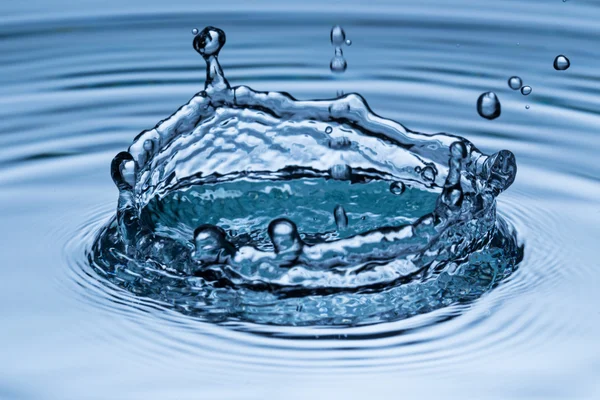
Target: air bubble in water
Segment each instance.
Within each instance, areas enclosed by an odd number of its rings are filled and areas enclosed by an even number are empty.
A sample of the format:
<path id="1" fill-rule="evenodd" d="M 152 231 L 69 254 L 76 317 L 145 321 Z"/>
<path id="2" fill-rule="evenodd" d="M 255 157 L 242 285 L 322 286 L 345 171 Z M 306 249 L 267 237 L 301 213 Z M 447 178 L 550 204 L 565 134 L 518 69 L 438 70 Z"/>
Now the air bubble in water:
<path id="1" fill-rule="evenodd" d="M 348 225 L 348 218 L 345 210 L 342 205 L 337 205 L 334 209 L 334 216 L 336 225 L 338 230 L 345 229 Z"/>
<path id="2" fill-rule="evenodd" d="M 480 95 L 477 101 L 477 110 L 480 116 L 487 119 L 492 120 L 500 116 L 501 112 L 501 105 L 499 100 L 497 96 L 494 92 L 487 92 Z"/>
<path id="3" fill-rule="evenodd" d="M 516 76 L 513 76 L 509 78 L 508 83 L 509 87 L 514 90 L 519 90 L 522 86 L 522 81 L 520 77 Z"/>
<path id="4" fill-rule="evenodd" d="M 192 32 L 193 35 L 197 35 L 199 32 L 200 31 L 196 28 L 194 28 L 193 27 Z"/>
<path id="5" fill-rule="evenodd" d="M 553 64 L 554 68 L 555 69 L 560 71 L 567 70 L 570 66 L 570 61 L 566 56 L 562 55 L 558 55 L 555 59 Z"/>
<path id="6" fill-rule="evenodd" d="M 399 195 L 403 194 L 406 189 L 406 187 L 404 183 L 400 182 L 394 182 L 390 184 L 390 189 L 389 189 L 392 194 Z"/>
<path id="7" fill-rule="evenodd" d="M 526 96 L 528 95 L 532 92 L 532 88 L 529 86 L 523 86 L 521 89 L 521 93 Z"/>
<path id="8" fill-rule="evenodd" d="M 337 46 L 335 47 L 340 46 L 344 43 L 345 37 L 345 33 L 342 27 L 338 25 L 335 25 L 331 30 L 330 37 L 332 45 Z"/>

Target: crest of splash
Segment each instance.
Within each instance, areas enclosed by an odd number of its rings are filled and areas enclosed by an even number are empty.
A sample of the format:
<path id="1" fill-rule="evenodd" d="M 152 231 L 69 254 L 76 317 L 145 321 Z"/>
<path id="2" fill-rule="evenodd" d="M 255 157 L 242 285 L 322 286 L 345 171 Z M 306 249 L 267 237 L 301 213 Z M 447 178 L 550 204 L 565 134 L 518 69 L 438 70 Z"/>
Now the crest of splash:
<path id="1" fill-rule="evenodd" d="M 93 267 L 107 279 L 136 294 L 158 300 L 182 312 L 212 321 L 240 320 L 285 325 L 349 325 L 395 320 L 476 298 L 513 272 L 522 252 L 510 227 L 495 215 L 495 197 L 512 184 L 516 173 L 515 157 L 507 149 L 487 157 L 465 139 L 445 134 L 427 135 L 413 132 L 393 121 L 374 115 L 362 97 L 354 93 L 332 100 L 300 101 L 283 92 L 258 92 L 244 86 L 230 87 L 217 58 L 225 42 L 225 32 L 209 26 L 194 38 L 194 47 L 207 62 L 205 88 L 165 121 L 137 136 L 127 152 L 119 153 L 112 162 L 112 176 L 120 192 L 116 217 L 101 231 L 88 257 Z"/>

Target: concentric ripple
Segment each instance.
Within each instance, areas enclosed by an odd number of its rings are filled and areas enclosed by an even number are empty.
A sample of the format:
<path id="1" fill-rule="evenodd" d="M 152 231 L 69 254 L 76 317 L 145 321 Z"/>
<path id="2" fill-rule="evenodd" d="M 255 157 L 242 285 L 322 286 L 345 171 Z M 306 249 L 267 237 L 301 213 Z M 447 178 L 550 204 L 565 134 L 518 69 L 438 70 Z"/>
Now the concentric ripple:
<path id="1" fill-rule="evenodd" d="M 108 280 L 138 295 L 165 302 L 181 312 L 218 322 L 238 320 L 281 325 L 357 325 L 402 319 L 475 299 L 509 276 L 523 257 L 514 232 L 495 212 L 495 197 L 512 184 L 516 174 L 515 158 L 507 149 L 487 157 L 465 139 L 445 134 L 427 135 L 411 131 L 396 122 L 374 115 L 363 98 L 354 93 L 331 100 L 299 101 L 282 92 L 258 92 L 244 86 L 230 87 L 217 58 L 225 42 L 225 32 L 208 26 L 194 38 L 194 48 L 206 59 L 206 88 L 169 118 L 137 136 L 127 152 L 119 153 L 112 162 L 112 177 L 120 192 L 116 216 L 101 232 L 89 255 L 90 263 Z"/>

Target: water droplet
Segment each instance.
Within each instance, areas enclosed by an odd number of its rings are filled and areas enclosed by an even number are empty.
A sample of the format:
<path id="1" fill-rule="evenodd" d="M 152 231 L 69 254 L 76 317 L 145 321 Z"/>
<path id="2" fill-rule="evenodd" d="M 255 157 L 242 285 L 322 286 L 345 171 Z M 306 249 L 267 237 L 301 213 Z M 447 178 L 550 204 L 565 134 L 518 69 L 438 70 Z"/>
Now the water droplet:
<path id="1" fill-rule="evenodd" d="M 347 46 L 351 46 L 352 45 L 352 41 L 350 39 L 346 39 L 345 43 Z"/>
<path id="2" fill-rule="evenodd" d="M 428 165 L 422 169 L 421 175 L 424 180 L 428 182 L 432 182 L 435 180 L 436 174 L 435 170 L 430 166 Z"/>
<path id="3" fill-rule="evenodd" d="M 351 169 L 348 165 L 342 164 L 335 164 L 337 165 L 332 166 L 330 170 L 330 174 L 332 178 L 340 180 L 349 180 L 351 176 Z"/>
<path id="4" fill-rule="evenodd" d="M 276 253 L 282 253 L 301 250 L 302 246 L 296 225 L 290 220 L 283 218 L 272 220 L 268 228 L 268 234 L 275 249 Z"/>
<path id="5" fill-rule="evenodd" d="M 345 39 L 345 33 L 342 27 L 338 25 L 336 25 L 331 29 L 330 36 L 331 41 L 332 45 L 336 46 L 340 46 L 344 43 Z"/>
<path id="6" fill-rule="evenodd" d="M 338 230 L 345 229 L 348 225 L 348 218 L 345 210 L 342 205 L 337 205 L 334 209 L 334 216 L 336 225 Z"/>
<path id="7" fill-rule="evenodd" d="M 336 73 L 340 73 L 344 72 L 347 68 L 347 63 L 343 56 L 334 56 L 331 61 L 330 63 L 330 67 L 331 71 Z"/>
<path id="8" fill-rule="evenodd" d="M 196 28 L 194 28 L 193 27 L 192 32 L 193 35 L 197 35 L 199 32 L 200 31 Z"/>
<path id="9" fill-rule="evenodd" d="M 477 101 L 477 110 L 480 116 L 487 119 L 492 120 L 500 116 L 501 112 L 501 106 L 500 102 L 498 98 L 494 92 L 487 92 L 482 94 L 481 94 Z"/>
<path id="10" fill-rule="evenodd" d="M 522 86 L 522 81 L 520 77 L 516 76 L 511 76 L 508 81 L 508 85 L 511 89 L 515 90 L 519 90 Z"/>
<path id="11" fill-rule="evenodd" d="M 406 187 L 404 183 L 402 182 L 394 182 L 390 184 L 390 192 L 396 195 L 400 195 L 403 194 L 406 189 Z"/>
<path id="12" fill-rule="evenodd" d="M 525 106 L 526 109 L 530 109 L 530 106 L 528 105 Z"/>
<path id="13" fill-rule="evenodd" d="M 194 37 L 193 44 L 194 49 L 204 57 L 217 56 L 219 52 L 226 42 L 226 37 L 223 30 L 213 27 L 205 27 L 199 34 Z"/>
<path id="14" fill-rule="evenodd" d="M 555 59 L 553 65 L 555 69 L 560 71 L 567 70 L 570 66 L 570 61 L 566 56 L 562 55 L 558 55 Z"/>
<path id="15" fill-rule="evenodd" d="M 526 96 L 528 95 L 532 92 L 532 88 L 529 86 L 523 86 L 521 89 L 521 93 Z"/>
<path id="16" fill-rule="evenodd" d="M 233 245 L 226 240 L 226 233 L 222 228 L 212 225 L 200 225 L 194 232 L 194 238 L 195 250 L 193 254 L 194 259 L 207 263 L 216 263 L 222 255 L 233 253 Z"/>
<path id="17" fill-rule="evenodd" d="M 328 134 L 332 133 L 333 129 L 331 128 L 333 127 L 327 126 L 325 130 L 326 133 Z"/>

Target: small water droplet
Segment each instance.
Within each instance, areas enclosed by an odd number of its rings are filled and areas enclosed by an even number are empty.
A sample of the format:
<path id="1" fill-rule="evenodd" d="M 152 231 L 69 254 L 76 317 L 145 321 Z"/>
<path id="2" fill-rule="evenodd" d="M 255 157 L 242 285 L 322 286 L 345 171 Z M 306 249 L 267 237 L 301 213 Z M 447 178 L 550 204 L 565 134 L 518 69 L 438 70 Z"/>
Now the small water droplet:
<path id="1" fill-rule="evenodd" d="M 403 194 L 406 189 L 406 187 L 404 183 L 402 182 L 394 182 L 390 184 L 390 189 L 389 189 L 392 194 L 399 195 Z"/>
<path id="2" fill-rule="evenodd" d="M 347 46 L 351 46 L 352 45 L 352 41 L 350 39 L 346 39 L 345 43 Z"/>
<path id="3" fill-rule="evenodd" d="M 330 36 L 331 41 L 332 45 L 336 46 L 340 46 L 344 43 L 345 39 L 345 33 L 342 27 L 338 25 L 336 25 L 331 29 Z"/>
<path id="4" fill-rule="evenodd" d="M 422 169 L 421 175 L 424 180 L 428 182 L 433 182 L 435 179 L 436 173 L 433 167 L 432 167 L 428 165 Z"/>
<path id="5" fill-rule="evenodd" d="M 332 166 L 330 170 L 330 174 L 332 178 L 340 180 L 349 180 L 351 176 L 351 169 L 348 165 L 342 164 L 335 164 L 337 165 Z"/>
<path id="6" fill-rule="evenodd" d="M 528 105 L 525 106 L 526 109 L 530 109 L 530 106 Z"/>
<path id="7" fill-rule="evenodd" d="M 521 89 L 521 93 L 526 96 L 528 95 L 532 92 L 532 88 L 529 86 L 523 86 Z"/>
<path id="8" fill-rule="evenodd" d="M 500 102 L 498 98 L 494 92 L 487 92 L 482 94 L 481 94 L 477 101 L 477 110 L 480 116 L 487 119 L 492 120 L 500 116 L 501 112 L 501 106 Z"/>
<path id="9" fill-rule="evenodd" d="M 344 72 L 347 68 L 347 63 L 345 59 L 341 56 L 334 56 L 331 61 L 330 63 L 330 67 L 331 71 L 336 73 L 340 73 Z"/>
<path id="10" fill-rule="evenodd" d="M 325 130 L 326 133 L 328 134 L 332 133 L 333 129 L 331 128 L 333 127 L 327 126 Z"/>
<path id="11" fill-rule="evenodd" d="M 334 216 L 336 225 L 338 230 L 340 230 L 345 229 L 348 225 L 348 218 L 345 210 L 342 205 L 337 205 L 334 209 Z"/>
<path id="12" fill-rule="evenodd" d="M 276 252 L 279 253 L 291 251 L 295 252 L 301 250 L 301 241 L 295 224 L 290 220 L 283 218 L 275 219 L 269 224 L 268 233 Z"/>
<path id="13" fill-rule="evenodd" d="M 555 59 L 553 65 L 556 70 L 562 71 L 567 70 L 570 66 L 570 61 L 566 56 L 562 55 L 558 55 Z"/>
<path id="14" fill-rule="evenodd" d="M 199 32 L 200 31 L 196 28 L 194 28 L 193 27 L 192 32 L 193 35 L 197 35 Z"/>
<path id="15" fill-rule="evenodd" d="M 515 90 L 519 90 L 522 86 L 522 81 L 520 77 L 516 76 L 511 76 L 508 81 L 508 85 L 511 89 Z"/>

